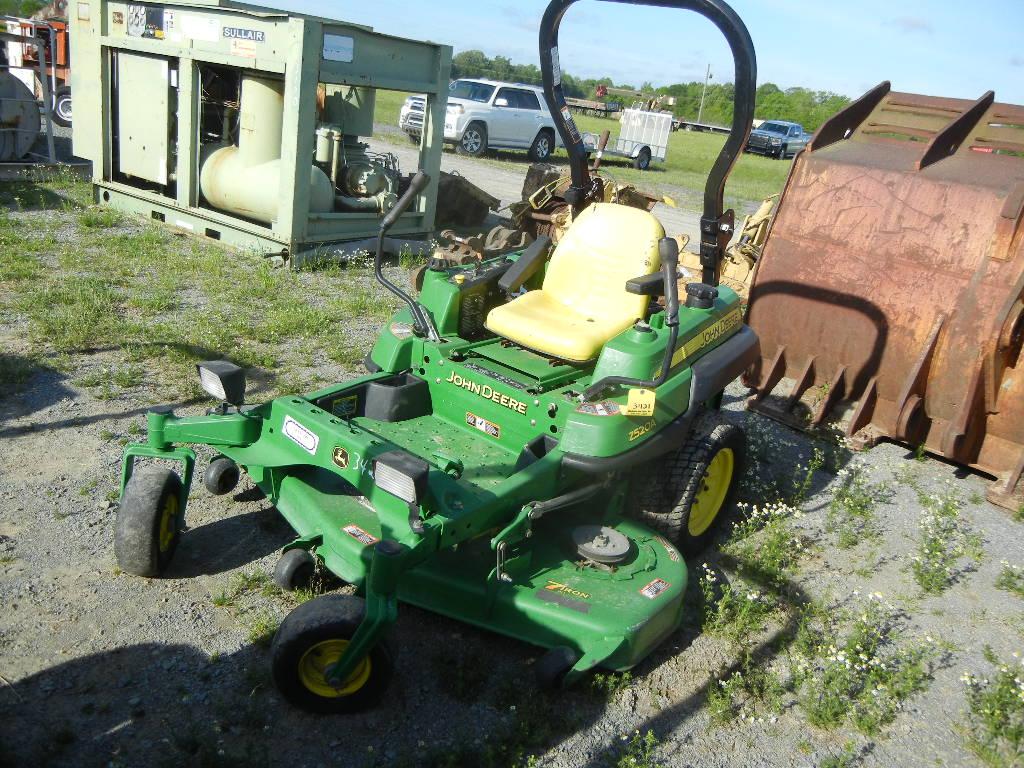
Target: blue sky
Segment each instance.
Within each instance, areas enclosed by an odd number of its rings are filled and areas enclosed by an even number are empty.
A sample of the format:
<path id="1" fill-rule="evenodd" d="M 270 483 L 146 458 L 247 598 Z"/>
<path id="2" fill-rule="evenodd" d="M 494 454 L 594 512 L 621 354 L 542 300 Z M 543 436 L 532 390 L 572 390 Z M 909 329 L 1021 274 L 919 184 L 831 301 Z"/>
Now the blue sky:
<path id="1" fill-rule="evenodd" d="M 781 87 L 802 86 L 857 96 L 887 78 L 895 90 L 972 99 L 993 88 L 999 101 L 1024 104 L 1024 0 L 855 0 L 733 0 L 733 5 L 750 30 L 758 56 L 759 83 L 773 82 Z M 561 59 L 564 70 L 583 77 L 607 76 L 637 85 L 646 80 L 657 85 L 702 79 L 710 62 L 714 81 L 732 81 L 732 62 L 725 42 L 712 25 L 693 13 L 582 0 L 567 13 L 561 29 Z M 266 4 L 369 25 L 382 32 L 452 44 L 456 51 L 477 48 L 491 55 L 503 54 L 517 63 L 538 63 L 536 28 L 547 0 L 430 0 L 415 2 L 408 0 L 269 0 Z"/>

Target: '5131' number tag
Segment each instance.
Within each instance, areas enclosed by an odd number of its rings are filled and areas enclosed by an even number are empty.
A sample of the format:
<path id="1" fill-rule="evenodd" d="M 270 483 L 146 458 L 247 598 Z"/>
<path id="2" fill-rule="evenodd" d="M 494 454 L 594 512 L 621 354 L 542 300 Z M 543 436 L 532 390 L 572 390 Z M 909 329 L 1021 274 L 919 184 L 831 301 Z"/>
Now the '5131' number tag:
<path id="1" fill-rule="evenodd" d="M 653 416 L 656 399 L 655 391 L 646 389 L 630 389 L 628 392 L 628 399 L 625 413 L 629 416 Z"/>

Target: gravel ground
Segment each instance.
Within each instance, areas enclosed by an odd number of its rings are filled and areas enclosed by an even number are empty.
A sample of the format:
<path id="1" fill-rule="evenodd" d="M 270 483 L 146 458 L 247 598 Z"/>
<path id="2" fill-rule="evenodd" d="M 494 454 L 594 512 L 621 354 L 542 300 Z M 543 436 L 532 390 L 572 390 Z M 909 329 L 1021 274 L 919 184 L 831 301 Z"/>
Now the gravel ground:
<path id="1" fill-rule="evenodd" d="M 126 389 L 102 400 L 74 382 L 83 372 L 108 363 L 116 351 L 69 354 L 71 370 L 37 372 L 21 393 L 0 393 L 0 644 L 0 765 L 9 766 L 298 766 L 474 765 L 601 766 L 815 766 L 848 750 L 847 765 L 959 766 L 979 764 L 963 744 L 966 704 L 961 676 L 966 670 L 984 676 L 986 645 L 1004 660 L 1021 649 L 1024 621 L 1022 598 L 994 587 L 1002 562 L 1023 563 L 1018 526 L 1007 512 L 983 502 L 985 479 L 932 459 L 917 459 L 903 447 L 885 443 L 856 458 L 868 480 L 886 484 L 891 494 L 877 509 L 881 537 L 846 550 L 836 547 L 826 519 L 838 472 L 851 468 L 834 464 L 815 473 L 794 528 L 809 545 L 785 588 L 836 610 L 858 605 L 863 596 L 877 591 L 900 615 L 901 633 L 910 640 L 939 643 L 924 691 L 909 697 L 893 722 L 868 738 L 848 726 L 825 730 L 811 725 L 793 695 L 784 695 L 778 712 L 756 710 L 724 726 L 712 723 L 706 701 L 708 688 L 736 661 L 736 649 L 719 637 L 698 631 L 693 611 L 682 629 L 610 691 L 593 685 L 550 696 L 534 693 L 530 667 L 540 651 L 413 608 L 403 608 L 395 632 L 399 653 L 395 680 L 379 709 L 353 717 L 316 719 L 283 704 L 268 680 L 268 654 L 257 632 L 292 609 L 292 598 L 256 588 L 235 595 L 239 574 L 269 574 L 290 529 L 244 480 L 234 496 L 212 497 L 196 483 L 178 556 L 166 578 L 147 581 L 117 572 L 112 549 L 121 441 L 136 439 L 148 402 L 146 389 Z M 908 570 L 922 511 L 915 488 L 933 491 L 956 490 L 963 499 L 962 519 L 983 541 L 978 564 L 960 560 L 952 587 L 937 596 L 923 596 Z M 736 384 L 729 388 L 722 417 L 766 438 L 770 446 L 758 472 L 793 478 L 816 446 L 808 437 L 744 411 L 745 389 Z M 756 654 L 766 668 L 783 671 L 791 659 L 782 640 L 791 627 L 770 625 L 756 638 Z M 0 349 L 18 355 L 30 351 L 23 323 L 0 326 Z M 650 730 L 657 745 L 644 762 L 623 762 L 632 735 Z M 493 167 L 480 177 L 474 164 L 465 175 L 499 194 Z M 728 572 L 728 563 L 711 550 L 708 562 Z M 756 478 L 748 478 L 747 498 L 758 501 Z M 327 366 L 322 374 L 341 378 L 355 374 Z M 471 161 L 445 154 L 447 168 Z M 191 404 L 178 413 L 199 413 L 206 404 Z"/>

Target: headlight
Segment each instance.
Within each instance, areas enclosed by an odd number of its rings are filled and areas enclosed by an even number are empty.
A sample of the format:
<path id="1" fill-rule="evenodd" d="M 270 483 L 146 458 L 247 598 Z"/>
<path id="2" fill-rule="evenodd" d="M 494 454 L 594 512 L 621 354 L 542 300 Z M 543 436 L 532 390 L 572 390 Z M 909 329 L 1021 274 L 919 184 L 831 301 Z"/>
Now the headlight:
<path id="1" fill-rule="evenodd" d="M 243 405 L 246 385 L 244 370 L 238 366 L 223 360 L 202 362 L 196 365 L 198 371 L 202 388 L 209 394 L 217 399 L 237 407 Z"/>
<path id="2" fill-rule="evenodd" d="M 422 499 L 426 491 L 429 466 L 427 462 L 401 450 L 393 450 L 380 455 L 374 460 L 374 478 L 376 486 L 412 505 L 418 504 Z"/>

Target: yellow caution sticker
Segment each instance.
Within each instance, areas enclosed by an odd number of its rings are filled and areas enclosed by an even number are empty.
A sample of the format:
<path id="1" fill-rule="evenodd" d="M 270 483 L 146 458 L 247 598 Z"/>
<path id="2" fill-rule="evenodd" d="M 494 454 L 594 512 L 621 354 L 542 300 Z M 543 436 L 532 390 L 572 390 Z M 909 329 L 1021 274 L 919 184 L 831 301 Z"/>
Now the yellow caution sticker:
<path id="1" fill-rule="evenodd" d="M 653 416 L 656 399 L 656 395 L 654 390 L 642 389 L 630 389 L 628 392 L 628 399 L 625 414 L 628 416 Z"/>

